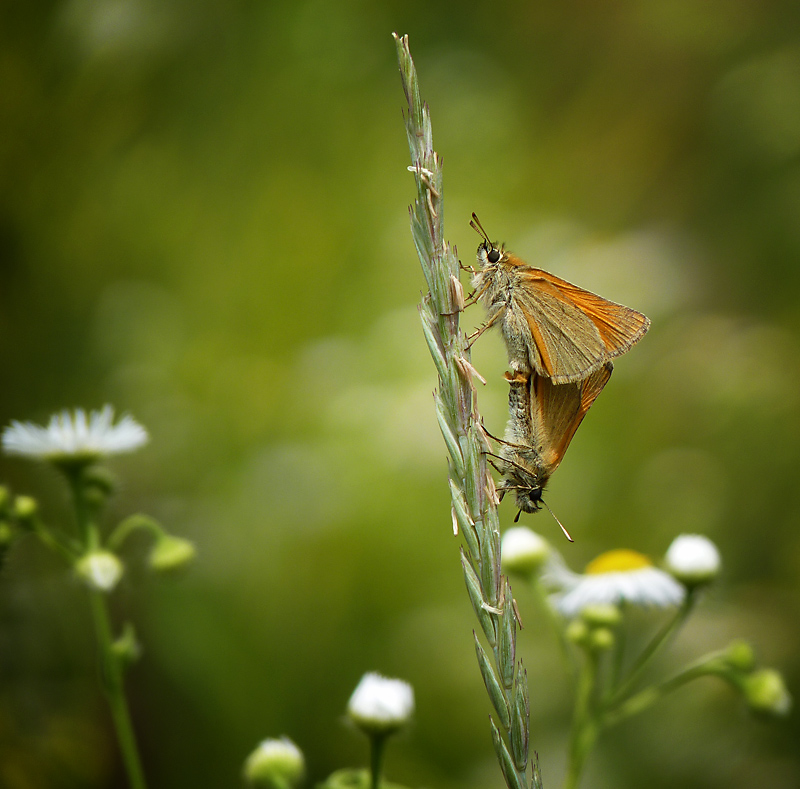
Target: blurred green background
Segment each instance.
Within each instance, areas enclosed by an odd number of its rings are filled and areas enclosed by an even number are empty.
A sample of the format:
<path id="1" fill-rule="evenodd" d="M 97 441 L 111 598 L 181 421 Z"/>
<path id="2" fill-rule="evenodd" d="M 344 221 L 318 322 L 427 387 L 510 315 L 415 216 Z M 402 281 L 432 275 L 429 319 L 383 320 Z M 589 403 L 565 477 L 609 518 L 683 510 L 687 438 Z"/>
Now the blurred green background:
<path id="1" fill-rule="evenodd" d="M 404 102 L 390 32 L 408 33 L 445 167 L 447 235 L 469 264 L 479 240 L 466 223 L 474 209 L 490 233 L 530 262 L 651 316 L 652 331 L 618 366 L 550 485 L 548 501 L 577 540 L 568 546 L 546 513 L 523 521 L 556 542 L 576 570 L 602 550 L 625 546 L 659 557 L 677 533 L 700 531 L 718 542 L 725 573 L 660 668 L 747 636 L 797 693 L 800 547 L 800 6 L 788 0 L 644 0 L 480 3 L 412 2 L 71 0 L 4 5 L 0 11 L 0 418 L 45 420 L 60 407 L 113 405 L 137 417 L 152 433 L 149 447 L 111 464 L 123 482 L 108 523 L 134 511 L 146 511 L 199 546 L 199 561 L 177 581 L 154 578 L 141 569 L 147 541 L 131 541 L 126 581 L 114 597 L 115 615 L 134 620 L 146 653 L 128 677 L 135 718 L 152 787 L 236 787 L 243 759 L 262 737 L 288 734 L 305 750 L 312 782 L 341 766 L 365 764 L 366 744 L 341 721 L 346 700 L 363 672 L 375 669 L 414 683 L 418 709 L 414 726 L 388 751 L 388 777 L 405 784 L 445 789 L 501 786 L 487 724 L 488 707 L 472 648 L 472 620 L 450 523 L 445 454 L 432 409 L 433 372 L 415 310 L 423 281 L 408 229 L 407 205 L 414 193 L 401 114 Z M 58 560 L 29 539 L 16 546 L 0 574 L 0 786 L 18 789 L 125 786 L 103 701 L 98 692 L 86 595 Z M 727 686 L 707 679 L 605 737 L 590 763 L 586 787 L 797 787 L 800 783 L 798 716 L 776 724 L 754 720 Z M 557 650 L 533 611 L 531 595 L 517 583 L 533 709 L 533 736 L 547 787 L 559 786 L 570 703 Z M 499 336 L 489 332 L 476 346 L 472 360 L 489 381 L 479 400 L 490 430 L 501 433 L 506 415 L 505 356 Z M 65 517 L 65 491 L 54 474 L 32 463 L 3 458 L 0 477 L 16 491 L 35 494 L 51 522 Z M 479 307 L 464 316 L 467 329 L 483 320 Z M 508 501 L 500 511 L 507 526 L 516 512 Z"/>

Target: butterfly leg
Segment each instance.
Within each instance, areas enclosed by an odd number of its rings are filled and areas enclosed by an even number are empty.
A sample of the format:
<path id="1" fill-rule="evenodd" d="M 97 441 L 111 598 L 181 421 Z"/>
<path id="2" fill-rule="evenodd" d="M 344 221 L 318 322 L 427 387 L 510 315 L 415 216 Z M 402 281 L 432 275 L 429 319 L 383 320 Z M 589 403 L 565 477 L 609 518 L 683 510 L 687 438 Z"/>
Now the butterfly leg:
<path id="1" fill-rule="evenodd" d="M 480 429 L 491 439 L 497 443 L 516 448 L 523 449 L 528 449 L 524 445 L 516 444 L 508 441 L 504 439 L 499 438 L 490 433 L 481 422 Z"/>
<path id="2" fill-rule="evenodd" d="M 467 344 L 466 349 L 469 349 L 479 337 L 499 319 L 505 311 L 505 306 L 503 305 L 481 326 L 474 332 L 467 336 Z"/>
<path id="3" fill-rule="evenodd" d="M 504 474 L 504 472 L 491 458 L 503 459 L 498 455 L 487 452 L 481 453 L 485 456 L 489 464 L 500 474 Z"/>
<path id="4" fill-rule="evenodd" d="M 464 303 L 465 307 L 470 306 L 478 302 L 480 298 L 488 289 L 490 283 L 486 283 L 483 287 L 475 290 L 467 296 Z M 463 270 L 471 271 L 474 275 L 474 270 L 470 267 L 465 267 L 460 264 Z"/>

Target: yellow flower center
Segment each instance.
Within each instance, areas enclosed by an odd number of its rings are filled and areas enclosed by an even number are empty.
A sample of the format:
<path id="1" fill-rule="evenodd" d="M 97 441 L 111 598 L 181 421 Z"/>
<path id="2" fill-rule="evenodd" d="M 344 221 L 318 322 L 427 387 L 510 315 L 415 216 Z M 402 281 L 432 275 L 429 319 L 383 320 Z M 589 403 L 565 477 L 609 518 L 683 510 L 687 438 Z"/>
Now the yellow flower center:
<path id="1" fill-rule="evenodd" d="M 606 552 L 593 559 L 587 566 L 585 570 L 586 574 L 600 574 L 616 572 L 629 572 L 652 566 L 652 562 L 644 555 L 636 551 L 625 549 L 619 549 Z"/>

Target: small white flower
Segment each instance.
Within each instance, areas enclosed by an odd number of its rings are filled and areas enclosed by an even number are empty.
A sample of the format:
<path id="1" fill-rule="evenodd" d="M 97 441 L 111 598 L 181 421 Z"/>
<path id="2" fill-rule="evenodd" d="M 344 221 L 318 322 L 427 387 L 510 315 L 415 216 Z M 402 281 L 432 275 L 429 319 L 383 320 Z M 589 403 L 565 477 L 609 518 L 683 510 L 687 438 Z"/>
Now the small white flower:
<path id="1" fill-rule="evenodd" d="M 550 598 L 556 608 L 567 618 L 577 616 L 585 607 L 600 604 L 616 604 L 627 603 L 638 606 L 663 608 L 680 604 L 685 596 L 684 588 L 669 574 L 653 566 L 649 559 L 642 554 L 629 550 L 615 550 L 600 555 L 588 565 L 584 574 L 573 573 L 557 561 L 550 561 L 548 583 L 561 590 Z"/>
<path id="2" fill-rule="evenodd" d="M 244 767 L 244 776 L 249 785 L 256 787 L 285 787 L 297 784 L 303 775 L 305 767 L 303 754 L 297 746 L 286 736 L 279 739 L 264 739 L 246 759 Z"/>
<path id="3" fill-rule="evenodd" d="M 501 545 L 501 560 L 503 568 L 508 572 L 514 572 L 524 575 L 528 575 L 539 569 L 549 555 L 550 547 L 546 540 L 527 527 L 511 527 L 503 534 Z"/>
<path id="4" fill-rule="evenodd" d="M 368 733 L 387 733 L 397 730 L 407 723 L 414 710 L 414 694 L 411 685 L 399 679 L 389 679 L 377 673 L 367 673 L 362 678 L 349 700 L 347 710 L 349 717 L 363 730 Z"/>
<path id="5" fill-rule="evenodd" d="M 687 586 L 694 586 L 712 581 L 719 573 L 721 566 L 721 560 L 719 552 L 714 543 L 703 535 L 679 535 L 671 544 L 665 556 L 665 567 L 679 581 Z"/>
<path id="6" fill-rule="evenodd" d="M 101 411 L 91 411 L 88 417 L 83 409 L 78 409 L 72 414 L 67 410 L 52 416 L 46 427 L 29 422 L 14 421 L 2 431 L 2 444 L 6 453 L 57 462 L 92 462 L 103 456 L 133 451 L 148 441 L 147 431 L 130 416 L 124 416 L 116 425 L 112 424 L 114 413 L 111 405 L 106 405 Z"/>
<path id="7" fill-rule="evenodd" d="M 99 591 L 109 592 L 117 585 L 124 571 L 124 567 L 116 555 L 108 551 L 100 550 L 88 553 L 78 560 L 75 566 L 76 574 L 91 587 Z"/>

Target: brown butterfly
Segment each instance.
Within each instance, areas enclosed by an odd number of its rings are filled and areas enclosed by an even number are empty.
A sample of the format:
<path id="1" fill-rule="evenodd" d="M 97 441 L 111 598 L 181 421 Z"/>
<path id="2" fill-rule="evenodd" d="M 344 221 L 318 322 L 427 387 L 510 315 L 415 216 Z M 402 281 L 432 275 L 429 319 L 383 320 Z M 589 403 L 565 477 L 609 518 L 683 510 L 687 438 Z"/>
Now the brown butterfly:
<path id="1" fill-rule="evenodd" d="M 509 400 L 509 420 L 500 451 L 498 469 L 504 475 L 498 490 L 501 498 L 508 491 L 516 491 L 516 502 L 520 512 L 532 513 L 541 509 L 543 489 L 559 465 L 576 431 L 587 412 L 610 378 L 613 367 L 612 362 L 605 362 L 601 368 L 591 373 L 584 379 L 574 383 L 556 384 L 549 378 L 535 374 L 505 374 L 510 385 Z M 557 518 L 556 519 L 568 539 L 572 539 Z"/>
<path id="2" fill-rule="evenodd" d="M 641 313 L 598 296 L 540 269 L 534 268 L 491 241 L 474 213 L 470 225 L 484 238 L 477 251 L 478 272 L 474 272 L 472 283 L 475 291 L 471 301 L 481 300 L 487 308 L 488 321 L 470 337 L 471 342 L 494 323 L 499 323 L 506 344 L 513 373 L 535 374 L 549 378 L 555 384 L 576 383 L 604 367 L 611 359 L 625 353 L 645 334 L 650 325 L 649 319 Z"/>

